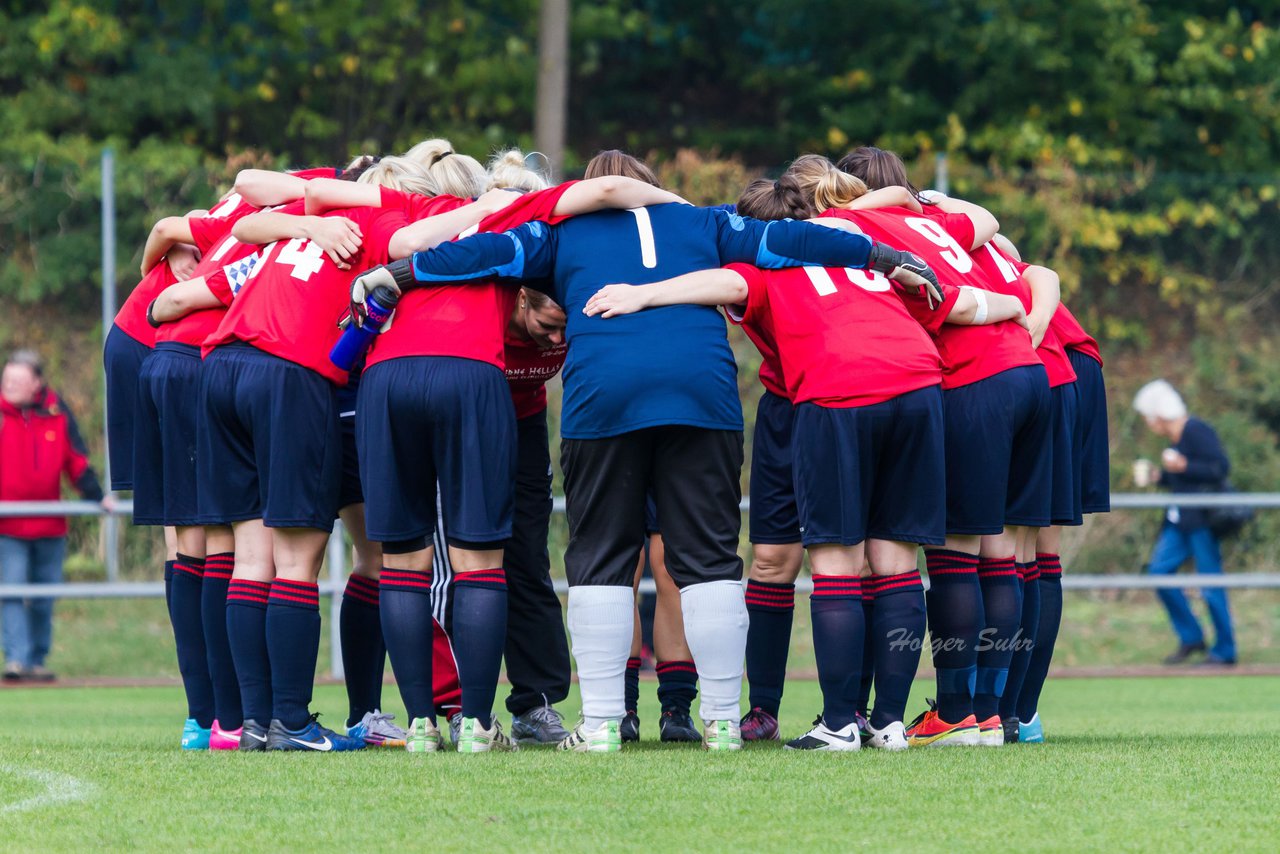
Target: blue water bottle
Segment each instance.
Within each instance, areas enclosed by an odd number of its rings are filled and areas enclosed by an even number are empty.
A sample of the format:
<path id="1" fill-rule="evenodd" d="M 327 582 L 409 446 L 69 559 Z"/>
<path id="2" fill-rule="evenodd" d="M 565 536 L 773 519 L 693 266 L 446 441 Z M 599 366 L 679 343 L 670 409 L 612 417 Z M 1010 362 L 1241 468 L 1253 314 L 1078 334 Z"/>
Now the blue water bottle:
<path id="1" fill-rule="evenodd" d="M 362 325 L 351 322 L 332 349 L 329 356 L 332 363 L 344 371 L 349 371 L 354 364 L 369 347 L 397 306 L 400 296 L 394 289 L 380 284 L 367 295 L 365 303 L 367 314 Z"/>

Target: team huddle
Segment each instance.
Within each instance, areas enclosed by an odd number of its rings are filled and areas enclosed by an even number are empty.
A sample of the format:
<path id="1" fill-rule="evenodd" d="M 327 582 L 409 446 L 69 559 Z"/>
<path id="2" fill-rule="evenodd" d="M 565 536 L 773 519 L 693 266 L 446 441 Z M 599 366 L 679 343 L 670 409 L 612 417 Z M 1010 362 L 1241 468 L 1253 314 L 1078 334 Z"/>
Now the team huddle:
<path id="1" fill-rule="evenodd" d="M 1105 393 L 1099 349 L 1063 304 L 1054 271 L 1024 262 L 984 207 L 913 187 L 897 154 L 859 147 L 837 162 L 802 155 L 777 181 L 754 181 L 734 203 L 702 209 L 663 189 L 647 165 L 617 150 L 596 155 L 582 180 L 553 186 L 516 151 L 497 155 L 487 167 L 433 138 L 399 156 L 359 157 L 345 168 L 283 173 L 248 170 L 212 209 L 159 220 L 143 249 L 143 277 L 118 314 L 105 348 L 113 489 L 134 491 L 135 523 L 167 528 L 166 594 L 188 706 L 184 749 L 344 751 L 376 746 L 475 753 L 543 743 L 578 752 L 612 752 L 639 738 L 637 582 L 647 562 L 659 587 L 654 632 L 662 741 L 692 741 L 717 751 L 777 738 L 798 574 L 809 555 L 813 641 L 823 706 L 811 729 L 788 740 L 788 749 L 845 751 L 1044 740 L 1037 708 L 1062 616 L 1060 529 L 1109 508 Z M 338 625 L 350 709 L 342 733 L 323 726 L 310 710 L 320 635 L 317 578 L 335 518 L 352 534 L 355 556 Z M 551 583 L 547 536 L 552 504 L 546 381 L 562 372 L 561 455 L 569 532 L 567 614 Z M 745 421 L 725 318 L 741 327 L 763 357 L 750 467 L 749 572 L 738 554 Z M 926 643 L 936 671 L 936 702 L 908 724 L 906 702 Z M 581 695 L 582 720 L 568 729 L 554 706 L 569 694 L 572 652 Z M 382 710 L 383 671 L 389 657 L 408 726 Z M 493 712 L 505 659 L 510 733 Z M 740 714 L 745 661 L 749 712 Z M 917 568 L 922 547 L 930 590 Z"/>

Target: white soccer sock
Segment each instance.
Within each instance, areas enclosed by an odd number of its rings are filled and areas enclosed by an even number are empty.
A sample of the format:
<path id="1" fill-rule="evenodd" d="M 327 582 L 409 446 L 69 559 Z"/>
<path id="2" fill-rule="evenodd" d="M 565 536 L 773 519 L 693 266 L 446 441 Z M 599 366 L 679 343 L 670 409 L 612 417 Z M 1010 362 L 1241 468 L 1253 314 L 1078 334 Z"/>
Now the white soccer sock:
<path id="1" fill-rule="evenodd" d="M 745 606 L 743 584 L 735 581 L 717 581 L 692 585 L 681 589 L 681 602 L 686 640 L 697 668 L 701 701 L 699 713 L 704 722 L 738 719 L 743 675 L 743 668 L 749 620 Z"/>
<path id="2" fill-rule="evenodd" d="M 567 618 L 573 655 L 576 660 L 584 723 L 586 729 L 595 729 L 608 720 L 620 721 L 625 713 L 625 671 L 634 631 L 634 590 L 628 586 L 575 586 L 569 588 Z"/>

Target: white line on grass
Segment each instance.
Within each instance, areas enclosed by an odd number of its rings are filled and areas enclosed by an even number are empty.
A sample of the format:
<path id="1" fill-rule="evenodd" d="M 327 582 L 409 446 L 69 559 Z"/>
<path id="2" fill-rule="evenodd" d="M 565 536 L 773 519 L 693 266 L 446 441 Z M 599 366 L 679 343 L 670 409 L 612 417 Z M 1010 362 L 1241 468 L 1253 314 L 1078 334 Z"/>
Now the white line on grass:
<path id="1" fill-rule="evenodd" d="M 94 792 L 94 787 L 89 783 L 67 775 L 49 771 L 31 770 L 10 766 L 0 766 L 0 773 L 28 779 L 45 787 L 44 791 L 31 797 L 18 801 L 0 805 L 0 815 L 4 815 L 52 806 L 59 804 L 88 799 Z"/>

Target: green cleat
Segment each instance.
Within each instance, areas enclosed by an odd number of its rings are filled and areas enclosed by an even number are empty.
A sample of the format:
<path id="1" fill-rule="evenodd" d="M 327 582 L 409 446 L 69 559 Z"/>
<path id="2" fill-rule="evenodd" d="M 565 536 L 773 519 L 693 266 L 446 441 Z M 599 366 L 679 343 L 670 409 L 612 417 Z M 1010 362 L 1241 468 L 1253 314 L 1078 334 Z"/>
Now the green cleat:
<path id="1" fill-rule="evenodd" d="M 408 752 L 436 752 L 440 750 L 442 739 L 439 731 L 429 718 L 413 718 L 405 738 L 405 747 Z"/>
<path id="2" fill-rule="evenodd" d="M 729 750 L 741 750 L 743 744 L 738 720 L 719 720 L 719 721 L 704 722 L 703 745 L 705 749 L 718 751 Z"/>
<path id="3" fill-rule="evenodd" d="M 572 752 L 597 752 L 601 753 L 620 752 L 622 745 L 622 739 L 619 722 L 615 720 L 607 720 L 594 730 L 589 730 L 581 723 L 559 743 L 557 750 Z"/>

